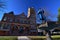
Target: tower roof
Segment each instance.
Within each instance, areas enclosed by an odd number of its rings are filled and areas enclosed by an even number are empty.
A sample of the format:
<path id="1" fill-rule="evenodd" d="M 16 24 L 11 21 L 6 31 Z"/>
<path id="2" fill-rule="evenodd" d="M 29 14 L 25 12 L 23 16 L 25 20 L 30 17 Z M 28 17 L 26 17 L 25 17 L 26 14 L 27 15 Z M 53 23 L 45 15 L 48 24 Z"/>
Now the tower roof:
<path id="1" fill-rule="evenodd" d="M 12 11 L 10 12 L 8 13 L 10 14 L 14 14 L 14 12 Z"/>

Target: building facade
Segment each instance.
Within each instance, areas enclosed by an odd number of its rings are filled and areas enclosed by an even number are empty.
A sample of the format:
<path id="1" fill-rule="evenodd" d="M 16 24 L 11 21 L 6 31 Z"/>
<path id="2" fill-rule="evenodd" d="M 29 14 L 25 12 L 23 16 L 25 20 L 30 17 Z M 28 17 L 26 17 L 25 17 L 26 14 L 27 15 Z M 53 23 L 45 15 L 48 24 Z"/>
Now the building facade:
<path id="1" fill-rule="evenodd" d="M 21 36 L 26 35 L 26 36 L 29 35 L 37 35 L 37 31 L 36 18 L 36 13 L 34 9 L 35 8 L 28 8 L 28 13 L 27 17 L 24 13 L 24 12 L 18 15 L 14 15 L 14 13 L 12 12 L 6 13 L 4 14 L 2 19 L 0 23 L 0 33 L 1 31 L 0 35 L 23 35 Z"/>

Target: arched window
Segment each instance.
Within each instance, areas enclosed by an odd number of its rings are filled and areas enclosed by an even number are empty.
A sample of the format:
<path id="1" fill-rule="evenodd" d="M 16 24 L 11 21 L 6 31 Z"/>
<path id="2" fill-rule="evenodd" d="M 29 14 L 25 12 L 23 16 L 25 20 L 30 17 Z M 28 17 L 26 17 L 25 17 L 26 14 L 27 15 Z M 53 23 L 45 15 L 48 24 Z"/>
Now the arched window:
<path id="1" fill-rule="evenodd" d="M 14 29 L 13 27 L 14 30 L 18 29 L 17 25 L 14 25 Z"/>
<path id="2" fill-rule="evenodd" d="M 24 30 L 25 29 L 21 26 L 20 25 L 19 31 L 21 34 Z"/>

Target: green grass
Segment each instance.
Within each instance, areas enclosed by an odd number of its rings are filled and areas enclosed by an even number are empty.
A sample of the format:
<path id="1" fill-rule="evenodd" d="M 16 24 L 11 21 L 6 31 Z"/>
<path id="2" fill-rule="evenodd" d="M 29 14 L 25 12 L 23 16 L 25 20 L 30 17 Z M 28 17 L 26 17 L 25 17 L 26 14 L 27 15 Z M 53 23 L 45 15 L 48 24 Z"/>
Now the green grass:
<path id="1" fill-rule="evenodd" d="M 34 38 L 46 38 L 46 36 L 29 36 L 27 37 Z M 52 35 L 54 36 L 50 36 L 53 38 L 60 38 L 60 35 Z"/>
<path id="2" fill-rule="evenodd" d="M 27 36 L 33 40 L 46 40 L 46 36 Z M 51 36 L 53 40 L 60 40 L 60 35 L 53 35 L 55 36 Z"/>
<path id="3" fill-rule="evenodd" d="M 17 40 L 17 37 L 15 36 L 0 36 L 0 40 Z"/>
<path id="4" fill-rule="evenodd" d="M 60 38 L 60 35 L 55 35 L 53 36 L 51 37 L 53 38 Z"/>
<path id="5" fill-rule="evenodd" d="M 17 37 L 19 36 L 0 36 L 0 40 L 17 40 Z M 33 40 L 46 40 L 46 36 L 27 36 Z M 53 40 L 60 40 L 60 35 L 54 35 L 52 36 Z"/>

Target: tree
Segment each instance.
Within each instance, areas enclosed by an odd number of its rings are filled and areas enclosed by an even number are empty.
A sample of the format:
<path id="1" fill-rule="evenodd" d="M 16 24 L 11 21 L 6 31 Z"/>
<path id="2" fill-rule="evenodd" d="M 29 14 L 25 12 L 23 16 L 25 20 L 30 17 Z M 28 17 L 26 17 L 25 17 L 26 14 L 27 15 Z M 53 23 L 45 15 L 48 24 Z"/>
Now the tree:
<path id="1" fill-rule="evenodd" d="M 42 22 L 39 26 L 39 29 L 44 30 L 46 34 L 45 33 L 46 37 L 46 40 L 52 40 L 51 35 L 50 29 L 48 29 L 49 27 L 49 25 L 43 25 L 47 23 L 47 19 L 46 19 L 44 14 L 44 10 L 39 10 L 38 15 L 40 16 L 41 14 L 40 20 L 42 20 Z"/>
<path id="2" fill-rule="evenodd" d="M 60 7 L 58 10 L 58 23 L 60 23 Z"/>
<path id="3" fill-rule="evenodd" d="M 2 0 L 0 0 L 0 11 L 6 7 L 4 6 L 6 6 L 4 1 Z"/>

